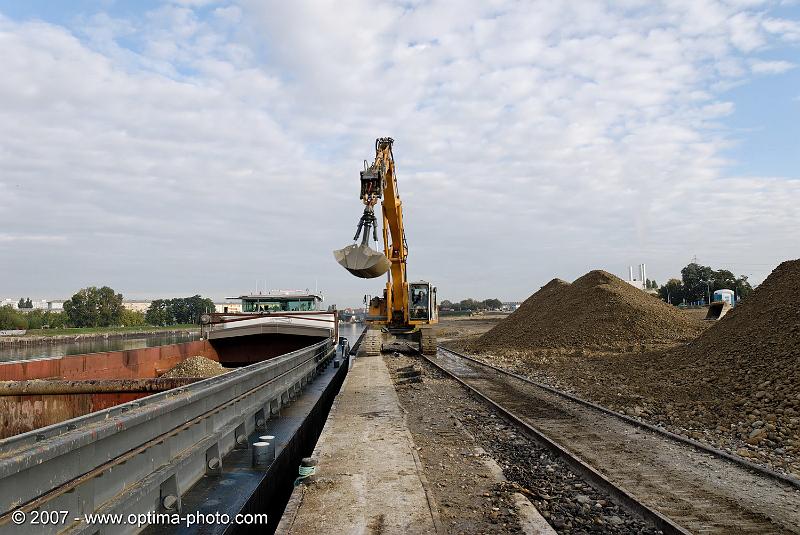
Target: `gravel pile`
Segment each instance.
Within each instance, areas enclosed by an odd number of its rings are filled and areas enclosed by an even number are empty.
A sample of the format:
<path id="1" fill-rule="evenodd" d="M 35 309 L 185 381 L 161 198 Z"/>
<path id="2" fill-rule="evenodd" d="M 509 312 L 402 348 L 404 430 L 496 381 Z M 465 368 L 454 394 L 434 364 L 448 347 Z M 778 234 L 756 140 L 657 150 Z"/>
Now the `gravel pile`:
<path id="1" fill-rule="evenodd" d="M 588 273 L 570 284 L 556 278 L 527 299 L 513 314 L 475 341 L 470 349 L 479 351 L 503 348 L 512 349 L 569 348 L 576 349 L 630 351 L 673 344 L 694 339 L 704 328 L 703 322 L 690 317 L 683 312 L 642 291 L 613 275 L 600 269 Z"/>
<path id="2" fill-rule="evenodd" d="M 787 451 L 800 454 L 800 259 L 781 263 L 750 296 L 691 344 L 667 353 L 662 360 L 672 363 L 677 383 L 684 385 L 695 399 L 705 399 L 709 390 L 717 393 L 706 404 L 702 416 L 719 419 L 744 443 L 739 451 L 740 455 L 751 456 L 756 449 L 747 446 L 760 446 L 781 454 Z"/>
<path id="3" fill-rule="evenodd" d="M 168 371 L 161 376 L 165 378 L 206 377 L 216 376 L 229 371 L 218 362 L 201 356 L 193 356 L 184 360 Z"/>
<path id="4" fill-rule="evenodd" d="M 579 351 L 508 349 L 494 351 L 488 358 L 494 363 L 553 386 L 575 393 L 612 409 L 666 428 L 676 433 L 704 442 L 772 468 L 800 476 L 800 259 L 783 263 L 745 300 L 718 322 L 706 322 L 708 329 L 688 344 L 640 353 L 594 355 L 588 359 Z"/>

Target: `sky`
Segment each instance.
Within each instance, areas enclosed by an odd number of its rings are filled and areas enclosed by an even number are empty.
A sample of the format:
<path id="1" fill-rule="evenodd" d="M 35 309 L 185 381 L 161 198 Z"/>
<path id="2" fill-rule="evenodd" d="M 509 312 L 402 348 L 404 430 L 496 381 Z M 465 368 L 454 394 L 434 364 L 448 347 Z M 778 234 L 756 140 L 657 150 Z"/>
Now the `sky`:
<path id="1" fill-rule="evenodd" d="M 358 172 L 374 155 L 374 138 L 391 135 L 406 223 L 410 279 L 432 281 L 441 299 L 490 298 L 522 300 L 555 276 L 570 281 L 595 268 L 626 277 L 629 265 L 647 264 L 648 277 L 664 282 L 693 259 L 762 281 L 780 261 L 800 257 L 800 3 L 793 0 L 462 1 L 336 1 L 194 0 L 154 1 L 79 0 L 72 2 L 0 0 L 0 297 L 67 298 L 80 287 L 108 285 L 132 299 L 202 294 L 218 299 L 260 289 L 322 289 L 328 303 L 348 307 L 381 290 L 384 281 L 356 279 L 335 263 L 331 251 L 349 245 L 361 212 Z"/>

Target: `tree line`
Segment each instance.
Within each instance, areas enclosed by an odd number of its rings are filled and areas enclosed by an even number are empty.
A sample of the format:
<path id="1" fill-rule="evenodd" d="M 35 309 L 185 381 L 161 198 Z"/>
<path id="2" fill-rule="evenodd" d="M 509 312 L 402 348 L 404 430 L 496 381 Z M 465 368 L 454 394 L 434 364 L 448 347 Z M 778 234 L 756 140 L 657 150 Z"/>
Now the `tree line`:
<path id="1" fill-rule="evenodd" d="M 702 301 L 707 303 L 715 290 L 726 289 L 733 290 L 737 300 L 746 299 L 753 290 L 746 275 L 735 276 L 731 271 L 723 269 L 715 270 L 708 266 L 704 266 L 694 262 L 689 264 L 681 270 L 681 279 L 673 278 L 658 289 L 658 294 L 661 299 L 673 305 L 698 303 Z"/>
<path id="2" fill-rule="evenodd" d="M 159 299 L 152 302 L 145 315 L 146 322 L 151 325 L 160 326 L 198 323 L 200 315 L 207 312 L 214 312 L 215 308 L 213 301 L 210 299 L 201 297 L 199 294 L 194 296 L 185 298 Z"/>
<path id="3" fill-rule="evenodd" d="M 443 300 L 440 304 L 440 309 L 459 311 L 492 310 L 498 310 L 502 307 L 502 303 L 499 299 L 493 298 L 479 301 L 472 298 L 468 298 L 457 302 L 452 302 L 448 300 Z"/>
<path id="4" fill-rule="evenodd" d="M 31 306 L 19 306 L 20 310 L 16 310 L 10 305 L 0 306 L 0 329 L 24 329 L 102 327 L 161 326 L 198 323 L 200 314 L 214 310 L 213 300 L 196 295 L 192 297 L 154 300 L 145 313 L 123 308 L 123 296 L 108 286 L 98 287 L 91 286 L 79 290 L 63 304 L 63 311 L 33 309 L 30 299 L 21 299 L 20 303 Z"/>

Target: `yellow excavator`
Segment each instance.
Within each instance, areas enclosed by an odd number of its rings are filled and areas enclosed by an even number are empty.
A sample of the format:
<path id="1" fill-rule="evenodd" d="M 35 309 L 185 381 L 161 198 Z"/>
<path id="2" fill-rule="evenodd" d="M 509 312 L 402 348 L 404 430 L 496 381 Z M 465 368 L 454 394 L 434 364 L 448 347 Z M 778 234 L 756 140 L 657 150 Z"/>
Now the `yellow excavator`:
<path id="1" fill-rule="evenodd" d="M 353 239 L 356 243 L 361 235 L 361 242 L 333 252 L 337 262 L 355 276 L 363 278 L 375 278 L 387 273 L 387 282 L 382 296 L 369 299 L 366 319 L 368 331 L 361 345 L 367 354 L 378 354 L 381 350 L 417 342 L 420 352 L 435 353 L 437 343 L 431 326 L 439 321 L 435 287 L 426 281 L 409 282 L 407 278 L 407 261 L 408 249 L 404 230 L 402 204 L 398 191 L 395 165 L 392 150 L 394 139 L 386 137 L 377 139 L 375 145 L 375 158 L 373 163 L 360 172 L 360 198 L 365 207 Z M 374 208 L 380 200 L 382 207 L 383 228 L 382 233 L 384 248 L 383 254 L 369 247 L 370 234 L 377 243 L 378 226 Z"/>

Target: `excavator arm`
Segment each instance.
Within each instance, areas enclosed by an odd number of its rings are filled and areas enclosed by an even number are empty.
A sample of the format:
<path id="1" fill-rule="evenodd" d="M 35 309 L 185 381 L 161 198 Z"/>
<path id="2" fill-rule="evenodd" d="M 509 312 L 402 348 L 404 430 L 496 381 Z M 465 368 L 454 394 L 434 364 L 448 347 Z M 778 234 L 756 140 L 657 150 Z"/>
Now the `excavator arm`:
<path id="1" fill-rule="evenodd" d="M 375 160 L 360 173 L 361 184 L 360 198 L 365 207 L 358 225 L 354 241 L 361 237 L 361 244 L 354 244 L 334 252 L 335 259 L 352 274 L 364 278 L 374 278 L 389 273 L 383 297 L 374 298 L 370 305 L 370 320 L 400 329 L 436 322 L 435 288 L 421 281 L 410 286 L 407 277 L 407 261 L 408 249 L 404 231 L 402 203 L 398 191 L 395 164 L 392 151 L 393 139 L 386 137 L 375 140 Z M 384 249 L 382 254 L 369 247 L 370 233 L 375 238 L 377 221 L 374 212 L 374 206 L 381 201 L 383 223 L 382 234 Z M 413 295 L 415 303 L 409 302 Z"/>
<path id="2" fill-rule="evenodd" d="M 405 325 L 409 322 L 408 285 L 406 270 L 406 261 L 408 252 L 403 223 L 402 203 L 398 191 L 392 147 L 393 138 L 379 138 L 376 142 L 376 157 L 372 168 L 380 172 L 383 178 L 383 200 L 382 204 L 383 222 L 384 253 L 391 263 L 391 274 L 387 286 L 387 300 L 390 305 L 391 323 Z"/>

